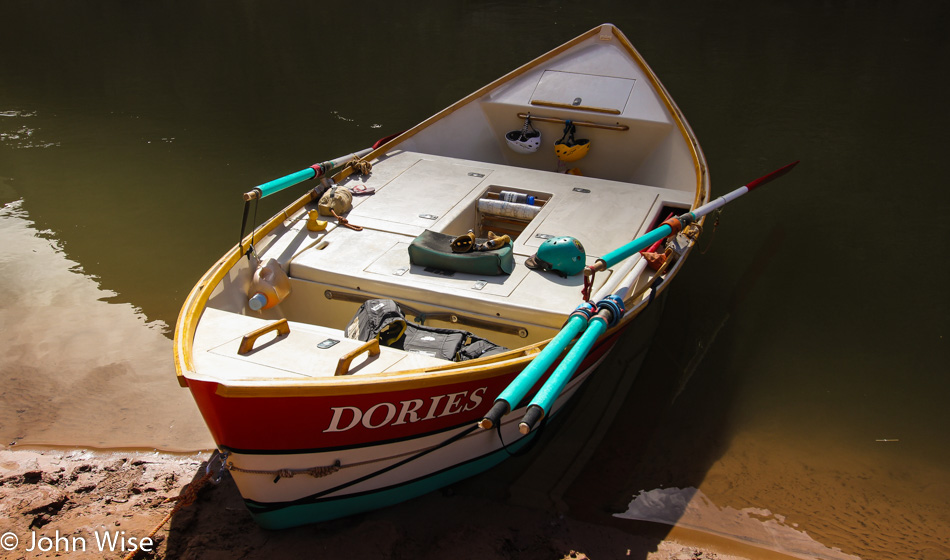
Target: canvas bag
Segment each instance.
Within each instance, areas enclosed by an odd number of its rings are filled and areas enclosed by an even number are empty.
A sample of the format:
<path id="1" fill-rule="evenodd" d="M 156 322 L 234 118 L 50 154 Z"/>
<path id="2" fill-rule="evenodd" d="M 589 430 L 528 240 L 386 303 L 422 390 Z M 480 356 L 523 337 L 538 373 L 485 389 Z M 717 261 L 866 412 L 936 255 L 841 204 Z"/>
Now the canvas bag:
<path id="1" fill-rule="evenodd" d="M 323 193 L 318 202 L 318 210 L 321 215 L 326 216 L 342 215 L 352 209 L 353 194 L 349 189 L 333 186 Z"/>

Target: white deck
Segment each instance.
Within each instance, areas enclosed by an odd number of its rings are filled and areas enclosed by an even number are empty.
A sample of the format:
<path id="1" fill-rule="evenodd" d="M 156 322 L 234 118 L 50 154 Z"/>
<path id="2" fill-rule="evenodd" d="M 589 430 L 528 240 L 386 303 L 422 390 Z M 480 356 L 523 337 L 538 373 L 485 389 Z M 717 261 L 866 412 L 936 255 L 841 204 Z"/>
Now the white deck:
<path id="1" fill-rule="evenodd" d="M 255 245 L 261 259 L 276 258 L 291 278 L 292 293 L 278 306 L 265 312 L 251 312 L 246 305 L 251 273 L 247 259 L 242 259 L 214 286 L 194 335 L 194 368 L 238 384 L 262 379 L 277 384 L 333 375 L 339 357 L 361 346 L 342 333 L 361 301 L 374 297 L 388 298 L 427 314 L 426 325 L 463 328 L 512 349 L 553 337 L 582 299 L 583 275 L 566 278 L 528 269 L 524 263 L 548 237 L 572 236 L 586 248 L 587 265 L 649 230 L 666 207 L 686 209 L 695 201 L 697 174 L 703 165 L 682 126 L 677 126 L 675 106 L 653 87 L 649 71 L 607 25 L 579 43 L 501 81 L 478 97 L 451 107 L 407 133 L 383 157 L 376 154 L 370 176 L 351 175 L 341 183 L 350 187 L 363 184 L 376 190 L 374 195 L 357 197 L 346 219 L 365 229 L 357 232 L 331 222 L 324 232 L 307 230 L 307 211 L 317 209 L 314 202 L 289 216 Z M 487 276 L 428 270 L 410 263 L 407 247 L 426 229 L 455 236 L 479 227 L 478 200 L 501 190 L 522 191 L 545 201 L 539 212 L 513 240 L 515 267 L 511 275 Z M 562 135 L 566 119 L 578 123 L 577 137 L 589 139 L 592 151 L 578 164 L 585 176 L 558 173 L 552 144 Z M 360 375 L 445 365 L 445 361 L 385 348 L 376 360 L 358 360 L 353 372 Z M 521 127 L 527 112 L 542 135 L 542 148 L 534 154 L 517 154 L 504 146 L 504 133 Z M 270 334 L 260 340 L 255 350 L 242 356 L 236 353 L 243 335 L 283 317 L 289 321 L 291 334 L 276 340 Z M 610 270 L 597 274 L 593 292 L 621 279 Z M 316 346 L 327 338 L 341 341 L 325 352 Z M 465 318 L 455 325 L 440 312 Z"/>
<path id="2" fill-rule="evenodd" d="M 215 371 L 219 377 L 237 385 L 242 381 L 259 382 L 262 378 L 290 382 L 334 376 L 340 356 L 356 350 L 362 346 L 362 342 L 346 338 L 340 330 L 297 322 L 290 322 L 290 334 L 278 339 L 275 333 L 262 336 L 251 351 L 243 355 L 237 353 L 244 335 L 271 322 L 264 319 L 207 308 L 204 314 L 196 341 L 202 341 L 195 348 L 196 365 L 204 371 Z M 348 375 L 365 375 L 389 371 L 402 371 L 443 365 L 449 362 L 417 353 L 412 353 L 381 347 L 379 356 L 372 359 L 365 353 L 355 358 L 349 370 Z M 328 340 L 337 342 L 327 348 L 320 348 L 320 344 Z"/>
<path id="3" fill-rule="evenodd" d="M 343 184 L 364 184 L 377 188 L 376 195 L 355 198 L 355 207 L 347 217 L 352 223 L 366 228 L 360 232 L 338 227 L 322 236 L 316 246 L 294 253 L 287 266 L 291 278 L 333 286 L 359 286 L 361 291 L 427 303 L 449 309 L 557 328 L 581 301 L 582 275 L 565 278 L 528 269 L 523 262 L 536 252 L 546 236 L 570 235 L 580 240 L 587 252 L 588 264 L 646 231 L 665 204 L 688 207 L 692 200 L 686 192 L 493 164 L 476 164 L 447 158 L 403 152 L 378 165 L 388 169 L 382 177 L 352 178 Z M 545 193 L 549 200 L 513 244 L 516 266 L 512 275 L 480 276 L 457 273 L 449 277 L 410 264 L 407 248 L 413 239 L 427 229 L 459 236 L 477 225 L 475 207 L 487 190 L 500 188 Z M 608 280 L 610 271 L 597 276 L 598 285 Z M 403 170 L 394 176 L 393 168 Z"/>
<path id="4" fill-rule="evenodd" d="M 358 304 L 327 299 L 327 290 L 365 297 L 388 297 L 426 312 L 452 312 L 483 321 L 526 329 L 531 341 L 553 336 L 581 301 L 582 275 L 567 278 L 528 269 L 524 263 L 544 240 L 540 235 L 570 235 L 579 239 L 587 251 L 589 263 L 647 230 L 665 205 L 689 206 L 690 196 L 682 191 L 492 164 L 480 164 L 403 151 L 377 164 L 369 178 L 351 177 L 343 185 L 365 184 L 376 189 L 375 195 L 354 198 L 354 208 L 346 217 L 364 230 L 356 231 L 331 223 L 325 232 L 309 232 L 304 211 L 288 219 L 280 235 L 270 236 L 257 245 L 262 259 L 277 258 L 292 277 L 292 293 L 279 307 L 258 316 L 243 306 L 244 292 L 238 292 L 232 308 L 213 297 L 195 336 L 195 359 L 200 371 L 216 371 L 233 384 L 265 378 L 278 382 L 332 376 L 340 356 L 361 346 L 359 342 L 345 338 L 342 331 Z M 477 201 L 487 190 L 501 188 L 545 193 L 548 201 L 513 244 L 516 266 L 511 275 L 483 276 L 458 273 L 449 276 L 409 264 L 408 245 L 426 229 L 459 235 L 475 227 Z M 379 358 L 358 357 L 351 373 L 361 375 L 446 365 L 444 360 L 383 348 Z M 263 336 L 251 353 L 241 356 L 237 352 L 242 336 L 280 317 L 290 318 L 291 334 L 277 341 L 274 335 Z M 498 334 L 488 329 L 480 334 L 512 349 L 528 341 L 515 334 Z M 340 341 L 329 350 L 318 350 L 317 345 L 328 338 Z M 597 288 L 610 278 L 609 271 L 597 275 Z"/>

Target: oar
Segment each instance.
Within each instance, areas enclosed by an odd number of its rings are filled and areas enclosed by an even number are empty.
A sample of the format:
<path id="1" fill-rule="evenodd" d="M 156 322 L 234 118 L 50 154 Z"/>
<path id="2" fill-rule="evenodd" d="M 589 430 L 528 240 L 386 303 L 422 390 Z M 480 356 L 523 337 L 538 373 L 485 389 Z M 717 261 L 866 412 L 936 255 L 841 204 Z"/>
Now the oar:
<path id="1" fill-rule="evenodd" d="M 260 185 L 244 194 L 245 201 L 262 198 L 312 178 L 318 178 L 323 176 L 353 160 L 364 157 L 372 151 L 401 135 L 404 131 L 377 140 L 372 147 L 338 158 L 314 165 L 299 171 Z"/>
<path id="2" fill-rule="evenodd" d="M 598 313 L 592 317 L 586 330 L 532 400 L 519 427 L 522 434 L 528 434 L 534 427 L 548 412 L 568 381 L 573 375 L 601 335 L 610 327 L 617 323 L 625 312 L 621 298 L 609 296 L 598 303 Z M 668 219 L 659 227 L 609 254 L 594 265 L 603 263 L 605 269 L 640 251 L 678 231 L 684 226 L 721 207 L 732 200 L 790 171 L 799 162 L 796 161 L 751 182 L 707 204 L 674 219 Z"/>
<path id="3" fill-rule="evenodd" d="M 610 268 L 628 257 L 673 234 L 679 232 L 682 228 L 754 189 L 783 175 L 792 169 L 800 161 L 795 161 L 757 179 L 716 199 L 709 203 L 677 217 L 668 219 L 660 226 L 599 259 L 585 271 L 587 275 Z"/>
<path id="4" fill-rule="evenodd" d="M 509 385 L 494 402 L 493 406 L 479 424 L 482 428 L 489 429 L 500 421 L 501 417 L 509 412 L 513 405 L 517 405 L 579 332 L 587 328 L 578 313 L 585 306 L 581 305 L 572 315 L 568 322 L 555 337 Z M 669 218 L 660 226 L 610 253 L 585 270 L 585 275 L 592 276 L 595 272 L 605 270 L 655 243 L 679 231 L 686 225 L 719 208 L 734 199 L 786 173 L 799 162 L 796 161 L 751 182 L 723 196 L 708 204 L 675 218 Z M 592 342 L 577 352 L 571 361 L 579 365 L 592 346 Z"/>
<path id="5" fill-rule="evenodd" d="M 478 425 L 485 429 L 489 429 L 496 425 L 504 415 L 511 411 L 514 406 L 521 402 L 530 390 L 550 367 L 561 352 L 580 332 L 587 328 L 588 323 L 595 310 L 591 304 L 583 303 L 570 316 L 566 324 L 551 341 L 506 388 L 496 399 L 492 407 Z"/>
<path id="6" fill-rule="evenodd" d="M 374 148 L 369 148 L 335 159 L 316 164 L 299 171 L 262 184 L 244 194 L 245 202 L 265 197 L 307 180 L 324 176 L 345 164 L 369 154 Z"/>
<path id="7" fill-rule="evenodd" d="M 243 195 L 245 200 L 239 242 L 240 249 L 244 254 L 243 243 L 244 235 L 250 211 L 251 201 L 258 200 L 309 179 L 322 177 L 348 163 L 365 156 L 371 152 L 383 142 L 396 137 L 392 136 L 379 141 L 372 147 L 337 158 L 313 165 L 307 168 L 257 186 Z M 253 251 L 253 239 L 246 253 L 250 256 Z"/>
<path id="8" fill-rule="evenodd" d="M 608 328 L 617 324 L 625 312 L 622 299 L 612 295 L 598 303 L 598 311 L 589 321 L 587 328 L 532 400 L 519 427 L 521 433 L 527 435 L 534 427 L 547 413 L 566 385 L 599 338 Z"/>

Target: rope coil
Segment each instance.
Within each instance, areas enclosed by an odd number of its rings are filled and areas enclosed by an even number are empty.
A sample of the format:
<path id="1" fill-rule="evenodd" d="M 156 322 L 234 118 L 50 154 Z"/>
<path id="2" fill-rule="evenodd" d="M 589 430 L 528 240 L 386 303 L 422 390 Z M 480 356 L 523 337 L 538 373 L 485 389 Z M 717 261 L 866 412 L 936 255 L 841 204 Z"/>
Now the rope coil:
<path id="1" fill-rule="evenodd" d="M 358 157 L 348 164 L 357 172 L 362 176 L 365 176 L 370 174 L 372 170 L 372 164 L 368 161 L 364 159 Z"/>

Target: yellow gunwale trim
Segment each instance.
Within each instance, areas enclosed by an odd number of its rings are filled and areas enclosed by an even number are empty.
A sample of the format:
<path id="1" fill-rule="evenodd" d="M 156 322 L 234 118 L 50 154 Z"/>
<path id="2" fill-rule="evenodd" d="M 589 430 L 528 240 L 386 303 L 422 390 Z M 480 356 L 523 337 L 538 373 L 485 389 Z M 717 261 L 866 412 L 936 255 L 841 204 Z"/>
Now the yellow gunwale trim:
<path id="1" fill-rule="evenodd" d="M 302 383 L 296 380 L 285 385 L 227 385 L 224 381 L 203 376 L 195 371 L 192 352 L 198 322 L 214 288 L 228 272 L 243 256 L 243 248 L 249 242 L 256 243 L 314 199 L 311 190 L 248 235 L 240 244 L 233 247 L 207 270 L 188 295 L 177 320 L 174 335 L 176 375 L 180 386 L 188 387 L 186 372 L 194 374 L 194 380 L 218 383 L 217 392 L 221 396 L 242 398 L 261 397 L 362 394 L 459 383 L 502 375 L 524 367 L 551 339 L 514 350 L 523 354 L 509 362 L 504 360 L 478 360 L 423 370 L 412 370 L 347 378 L 332 378 L 328 381 L 318 380 Z M 693 209 L 708 201 L 710 191 L 706 161 L 693 132 L 666 89 L 626 37 L 612 23 L 597 27 L 523 65 L 465 97 L 375 149 L 362 159 L 373 161 L 433 124 L 508 82 L 595 36 L 601 39 L 603 30 L 609 30 L 620 42 L 641 68 L 671 114 L 691 153 L 697 180 Z M 657 295 L 663 292 L 679 270 L 694 245 L 690 243 L 686 252 L 667 273 L 667 278 L 657 287 Z M 619 324 L 608 331 L 607 336 L 627 326 L 645 306 L 639 305 L 627 313 Z M 346 167 L 334 176 L 338 182 L 352 173 L 352 167 Z"/>

